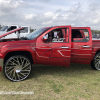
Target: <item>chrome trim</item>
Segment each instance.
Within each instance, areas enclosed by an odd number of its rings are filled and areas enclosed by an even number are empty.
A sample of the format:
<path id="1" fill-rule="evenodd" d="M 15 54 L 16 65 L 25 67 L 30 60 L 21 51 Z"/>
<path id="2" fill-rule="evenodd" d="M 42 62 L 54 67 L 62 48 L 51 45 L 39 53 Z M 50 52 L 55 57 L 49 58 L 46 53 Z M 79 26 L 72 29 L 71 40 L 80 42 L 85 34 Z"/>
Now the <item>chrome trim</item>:
<path id="1" fill-rule="evenodd" d="M 81 46 L 84 48 L 90 48 L 90 46 Z"/>
<path id="2" fill-rule="evenodd" d="M 73 49 L 84 50 L 93 50 L 91 49 L 85 49 L 81 48 L 83 49 L 79 48 L 70 48 Z"/>
<path id="3" fill-rule="evenodd" d="M 4 59 L 0 59 L 0 67 L 1 65 L 3 69 L 3 63 Z"/>
<path id="4" fill-rule="evenodd" d="M 63 47 L 59 47 L 63 49 L 68 49 L 69 47 L 61 46 Z"/>

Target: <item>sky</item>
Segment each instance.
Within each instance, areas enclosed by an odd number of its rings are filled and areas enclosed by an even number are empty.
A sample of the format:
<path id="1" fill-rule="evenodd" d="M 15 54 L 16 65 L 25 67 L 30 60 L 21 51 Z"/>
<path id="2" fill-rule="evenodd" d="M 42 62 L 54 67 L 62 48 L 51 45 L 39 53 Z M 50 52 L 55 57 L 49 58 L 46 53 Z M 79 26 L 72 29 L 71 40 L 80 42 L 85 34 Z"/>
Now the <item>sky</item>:
<path id="1" fill-rule="evenodd" d="M 79 27 L 91 27 L 91 29 L 100 30 L 100 1 L 98 0 L 0 0 L 0 25 L 11 25 L 13 24 L 23 26 L 31 26 L 31 28 L 36 29 L 36 28 L 52 26 L 63 25 L 69 25 Z"/>

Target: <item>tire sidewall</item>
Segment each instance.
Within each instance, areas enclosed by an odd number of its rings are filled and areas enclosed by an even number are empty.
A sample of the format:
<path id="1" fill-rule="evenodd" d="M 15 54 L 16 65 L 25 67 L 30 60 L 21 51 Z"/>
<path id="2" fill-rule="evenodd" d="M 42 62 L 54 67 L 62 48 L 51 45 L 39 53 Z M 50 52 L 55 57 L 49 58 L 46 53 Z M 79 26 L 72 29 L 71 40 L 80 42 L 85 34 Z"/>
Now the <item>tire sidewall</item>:
<path id="1" fill-rule="evenodd" d="M 93 60 L 92 64 L 92 68 L 96 70 L 100 71 L 100 67 L 99 69 L 95 67 L 95 60 L 100 53 L 100 52 L 96 54 Z"/>

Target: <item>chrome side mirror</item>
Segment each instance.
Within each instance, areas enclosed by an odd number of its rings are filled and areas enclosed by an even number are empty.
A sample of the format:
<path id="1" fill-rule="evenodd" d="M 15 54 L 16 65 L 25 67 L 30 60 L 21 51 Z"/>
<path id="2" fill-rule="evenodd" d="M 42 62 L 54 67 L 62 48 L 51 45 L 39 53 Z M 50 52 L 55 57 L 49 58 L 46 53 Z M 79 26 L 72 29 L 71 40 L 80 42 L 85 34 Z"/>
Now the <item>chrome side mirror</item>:
<path id="1" fill-rule="evenodd" d="M 46 42 L 47 40 L 47 36 L 43 36 L 43 42 Z"/>

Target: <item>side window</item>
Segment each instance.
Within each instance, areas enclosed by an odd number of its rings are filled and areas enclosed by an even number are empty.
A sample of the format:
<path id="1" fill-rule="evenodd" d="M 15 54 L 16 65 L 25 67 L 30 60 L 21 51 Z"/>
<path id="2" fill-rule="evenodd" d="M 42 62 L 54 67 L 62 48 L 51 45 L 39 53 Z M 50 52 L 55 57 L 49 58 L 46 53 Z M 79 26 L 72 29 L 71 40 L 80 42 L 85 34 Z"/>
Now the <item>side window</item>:
<path id="1" fill-rule="evenodd" d="M 28 27 L 24 27 L 24 29 L 20 30 L 20 33 L 28 33 Z"/>
<path id="2" fill-rule="evenodd" d="M 10 26 L 12 27 L 8 28 L 7 32 L 10 31 L 11 31 L 17 28 L 16 26 Z"/>
<path id="3" fill-rule="evenodd" d="M 85 38 L 88 40 L 89 40 L 89 33 L 87 29 L 82 30 L 84 31 Z"/>
<path id="4" fill-rule="evenodd" d="M 88 42 L 89 40 L 89 33 L 87 29 L 72 29 L 72 42 Z"/>
<path id="5" fill-rule="evenodd" d="M 48 37 L 48 41 L 46 42 L 64 42 L 65 38 L 64 37 L 64 33 L 62 29 L 56 29 L 52 31 L 47 34 L 46 35 L 47 39 Z"/>

